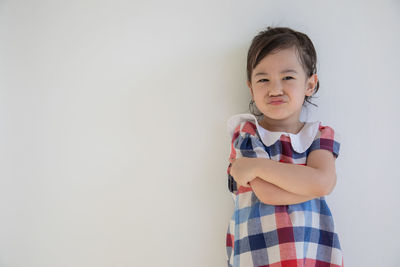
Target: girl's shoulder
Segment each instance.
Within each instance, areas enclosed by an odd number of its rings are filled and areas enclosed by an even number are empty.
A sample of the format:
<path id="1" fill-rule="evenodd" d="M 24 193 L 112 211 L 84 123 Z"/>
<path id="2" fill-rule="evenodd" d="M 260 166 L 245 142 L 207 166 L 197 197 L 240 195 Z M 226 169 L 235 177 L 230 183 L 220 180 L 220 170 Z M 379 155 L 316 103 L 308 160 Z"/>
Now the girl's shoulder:
<path id="1" fill-rule="evenodd" d="M 313 141 L 308 149 L 307 148 L 308 152 L 307 154 L 314 150 L 319 149 L 323 149 L 331 151 L 337 159 L 340 149 L 341 138 L 339 132 L 335 130 L 332 126 L 329 126 L 320 122 L 316 136 L 315 136 Z"/>
<path id="2" fill-rule="evenodd" d="M 227 122 L 227 129 L 229 134 L 231 138 L 237 137 L 239 135 L 247 135 L 256 136 L 257 134 L 257 120 L 255 116 L 251 114 L 245 113 L 241 114 L 237 114 L 230 117 Z"/>
<path id="3" fill-rule="evenodd" d="M 314 139 L 320 139 L 320 138 L 324 139 L 333 140 L 337 142 L 340 142 L 340 133 L 337 131 L 331 126 L 326 125 L 319 122 L 318 132 L 317 133 Z"/>

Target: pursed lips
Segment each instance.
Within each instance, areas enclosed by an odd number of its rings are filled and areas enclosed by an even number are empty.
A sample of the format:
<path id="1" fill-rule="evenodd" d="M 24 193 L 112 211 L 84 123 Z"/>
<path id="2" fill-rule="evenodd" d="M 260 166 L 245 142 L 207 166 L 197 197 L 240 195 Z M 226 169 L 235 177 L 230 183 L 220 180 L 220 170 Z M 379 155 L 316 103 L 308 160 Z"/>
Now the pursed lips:
<path id="1" fill-rule="evenodd" d="M 268 103 L 276 103 L 283 102 L 285 101 L 281 98 L 273 98 L 269 100 Z"/>

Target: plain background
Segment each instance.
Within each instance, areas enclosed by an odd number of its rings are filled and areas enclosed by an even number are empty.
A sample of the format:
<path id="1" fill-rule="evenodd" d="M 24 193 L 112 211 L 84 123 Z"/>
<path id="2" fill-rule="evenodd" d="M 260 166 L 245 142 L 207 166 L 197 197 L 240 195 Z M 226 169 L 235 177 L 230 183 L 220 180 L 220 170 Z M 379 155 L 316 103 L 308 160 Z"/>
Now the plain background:
<path id="1" fill-rule="evenodd" d="M 320 89 L 313 101 L 319 108 L 310 107 L 303 120 L 320 120 L 341 134 L 341 153 L 336 162 L 338 182 L 334 192 L 327 197 L 341 241 L 346 266 L 400 266 L 399 189 L 399 135 L 400 3 L 396 1 L 106 1 L 75 0 L 70 1 L 2 1 L 0 5 L 0 267 L 117 266 L 226 266 L 225 235 L 234 204 L 227 187 L 227 172 L 230 142 L 225 123 L 231 115 L 247 112 L 250 95 L 245 76 L 247 50 L 253 37 L 267 26 L 287 26 L 305 33 L 312 39 L 317 51 Z"/>

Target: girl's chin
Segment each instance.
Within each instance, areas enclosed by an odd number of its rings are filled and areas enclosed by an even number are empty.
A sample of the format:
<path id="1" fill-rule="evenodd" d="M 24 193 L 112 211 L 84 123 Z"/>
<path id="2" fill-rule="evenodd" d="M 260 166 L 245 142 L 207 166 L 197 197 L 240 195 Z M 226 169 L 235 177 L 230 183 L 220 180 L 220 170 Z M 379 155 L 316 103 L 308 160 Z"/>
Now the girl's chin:
<path id="1" fill-rule="evenodd" d="M 276 112 L 269 110 L 265 111 L 262 111 L 263 115 L 271 119 L 275 119 L 280 120 L 286 118 L 287 114 L 286 114 L 283 112 Z"/>

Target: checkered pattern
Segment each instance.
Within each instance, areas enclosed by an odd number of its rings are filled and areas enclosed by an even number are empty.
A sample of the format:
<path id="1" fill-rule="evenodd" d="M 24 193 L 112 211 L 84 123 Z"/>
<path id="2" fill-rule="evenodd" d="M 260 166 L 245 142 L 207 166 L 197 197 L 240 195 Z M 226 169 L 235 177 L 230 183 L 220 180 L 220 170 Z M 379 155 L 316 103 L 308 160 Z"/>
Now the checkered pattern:
<path id="1" fill-rule="evenodd" d="M 334 222 L 329 208 L 324 197 L 317 198 L 301 203 L 290 205 L 270 205 L 262 203 L 254 193 L 250 187 L 238 187 L 230 173 L 231 163 L 228 168 L 228 187 L 234 199 L 235 209 L 230 221 L 227 232 L 226 245 L 228 266 L 245 266 L 296 267 L 327 266 L 336 267 L 343 266 L 342 252 L 337 234 L 334 230 Z M 278 141 L 269 147 L 264 145 L 258 135 L 256 126 L 253 122 L 247 121 L 239 124 L 236 128 L 232 138 L 230 160 L 242 157 L 263 157 L 282 162 L 305 165 L 307 154 L 316 149 L 325 149 L 331 151 L 335 157 L 338 157 L 340 143 L 335 139 L 333 128 L 319 124 L 319 131 L 310 147 L 303 153 L 298 153 L 293 150 L 288 136 L 282 135 Z"/>

